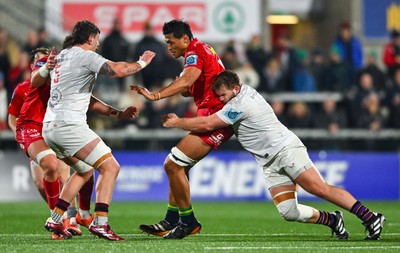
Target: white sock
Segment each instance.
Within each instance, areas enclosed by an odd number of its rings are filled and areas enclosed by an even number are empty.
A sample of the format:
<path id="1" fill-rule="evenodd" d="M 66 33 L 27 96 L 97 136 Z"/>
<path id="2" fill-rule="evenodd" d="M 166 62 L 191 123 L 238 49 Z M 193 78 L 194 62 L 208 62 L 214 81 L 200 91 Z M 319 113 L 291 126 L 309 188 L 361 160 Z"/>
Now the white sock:
<path id="1" fill-rule="evenodd" d="M 81 218 L 86 219 L 90 218 L 90 211 L 88 210 L 83 210 L 79 209 L 79 213 L 81 217 Z"/>
<path id="2" fill-rule="evenodd" d="M 77 225 L 76 218 L 75 217 L 71 217 L 70 220 L 70 224 L 75 225 Z"/>
<path id="3" fill-rule="evenodd" d="M 106 216 L 97 216 L 96 218 L 95 216 L 93 223 L 94 221 L 94 225 L 98 225 L 100 226 L 105 225 L 108 221 L 108 217 Z"/>

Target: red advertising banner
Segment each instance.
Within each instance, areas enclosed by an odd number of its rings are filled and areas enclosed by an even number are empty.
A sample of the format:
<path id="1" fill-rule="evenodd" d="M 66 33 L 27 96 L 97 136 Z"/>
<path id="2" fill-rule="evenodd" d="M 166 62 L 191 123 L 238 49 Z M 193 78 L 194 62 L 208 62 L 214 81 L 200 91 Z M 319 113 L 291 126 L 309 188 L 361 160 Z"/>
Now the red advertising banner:
<path id="1" fill-rule="evenodd" d="M 66 31 L 71 30 L 76 22 L 83 19 L 87 19 L 97 24 L 102 32 L 107 33 L 111 29 L 112 22 L 115 18 L 119 18 L 122 23 L 122 31 L 128 33 L 137 32 L 141 32 L 146 22 L 150 22 L 156 31 L 160 31 L 165 21 L 173 19 L 183 19 L 189 22 L 194 33 L 204 32 L 208 21 L 206 5 L 205 3 L 187 1 L 178 3 L 166 3 L 126 2 L 85 2 L 81 3 L 77 2 L 64 2 L 61 7 L 62 16 L 69 18 L 63 21 L 63 29 Z"/>

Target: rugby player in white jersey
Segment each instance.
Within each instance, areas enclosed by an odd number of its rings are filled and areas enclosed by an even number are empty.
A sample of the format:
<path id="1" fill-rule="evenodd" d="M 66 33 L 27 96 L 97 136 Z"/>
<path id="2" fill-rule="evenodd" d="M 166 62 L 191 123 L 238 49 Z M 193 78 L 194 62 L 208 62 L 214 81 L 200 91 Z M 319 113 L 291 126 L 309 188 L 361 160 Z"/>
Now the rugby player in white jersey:
<path id="1" fill-rule="evenodd" d="M 211 88 L 225 105 L 221 110 L 209 116 L 192 118 L 180 118 L 173 113 L 162 116 L 163 126 L 169 128 L 178 128 L 188 131 L 198 132 L 209 131 L 231 125 L 241 145 L 254 156 L 264 172 L 269 191 L 280 214 L 287 221 L 295 221 L 307 223 L 314 223 L 329 226 L 338 239 L 347 239 L 349 235 L 344 226 L 343 215 L 341 211 L 330 212 L 319 210 L 309 206 L 299 204 L 297 200 L 297 184 L 310 193 L 326 200 L 356 215 L 369 232 L 365 240 L 379 240 L 385 219 L 384 215 L 371 211 L 344 189 L 327 184 L 323 179 L 308 155 L 306 148 L 297 136 L 278 120 L 271 107 L 258 92 L 249 86 L 241 83 L 237 74 L 231 71 L 225 71 L 216 76 Z"/>
<path id="2" fill-rule="evenodd" d="M 61 235 L 65 238 L 71 238 L 71 234 L 66 230 L 62 223 L 62 215 L 67 209 L 71 201 L 85 183 L 93 174 L 93 169 L 83 169 L 72 167 L 79 161 L 83 161 L 99 171 L 96 188 L 96 200 L 93 220 L 89 227 L 90 232 L 102 238 L 113 241 L 124 240 L 114 233 L 108 223 L 108 210 L 117 176 L 119 172 L 120 166 L 113 156 L 110 149 L 95 132 L 88 128 L 86 114 L 88 109 L 104 115 L 113 116 L 123 119 L 137 118 L 138 112 L 136 107 L 131 106 L 123 110 L 118 110 L 100 101 L 91 94 L 98 74 L 103 74 L 112 77 L 124 77 L 135 74 L 149 64 L 155 55 L 153 51 L 146 51 L 138 61 L 130 63 L 124 62 L 113 62 L 106 59 L 95 52 L 99 45 L 99 37 L 100 31 L 98 27 L 90 21 L 82 20 L 75 25 L 71 34 L 67 36 L 64 43 L 70 45 L 56 56 L 56 67 L 50 72 L 51 80 L 50 98 L 43 123 L 43 135 L 46 142 L 55 152 L 57 156 L 76 170 L 64 187 L 55 208 L 52 212 L 51 218 L 46 222 L 45 229 Z"/>

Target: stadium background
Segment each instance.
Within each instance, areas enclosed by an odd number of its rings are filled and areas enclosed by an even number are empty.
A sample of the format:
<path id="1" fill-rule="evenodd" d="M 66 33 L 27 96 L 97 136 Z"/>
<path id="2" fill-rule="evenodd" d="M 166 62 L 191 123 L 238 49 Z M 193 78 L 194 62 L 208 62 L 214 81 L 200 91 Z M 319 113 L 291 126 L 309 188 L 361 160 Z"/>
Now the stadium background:
<path id="1" fill-rule="evenodd" d="M 350 25 L 352 34 L 362 42 L 365 67 L 369 55 L 375 56 L 376 66 L 386 74 L 386 67 L 382 61 L 384 45 L 389 42 L 391 29 L 400 29 L 400 1 L 382 0 L 327 1 L 321 0 L 273 0 L 269 1 L 247 0 L 222 0 L 204 1 L 162 0 L 137 1 L 119 0 L 115 1 L 71 0 L 0 0 L 0 27 L 9 34 L 8 49 L 15 47 L 10 56 L 10 64 L 17 67 L 29 34 L 42 27 L 46 29 L 48 45 L 55 45 L 58 50 L 63 39 L 77 19 L 89 18 L 102 29 L 101 39 L 105 38 L 110 32 L 115 15 L 122 21 L 122 33 L 128 42 L 127 59 L 134 60 L 134 52 L 143 35 L 143 28 L 149 20 L 154 29 L 155 37 L 162 42 L 161 27 L 164 22 L 172 18 L 183 18 L 190 22 L 196 37 L 211 44 L 232 69 L 248 73 L 248 80 L 253 81 L 251 71 L 246 72 L 246 51 L 254 35 L 259 35 L 265 52 L 270 52 L 281 36 L 287 36 L 301 59 L 312 56 L 313 52 L 322 51 L 328 55 L 339 28 L 343 24 Z M 122 89 L 115 80 L 99 78 L 95 91 L 98 96 L 117 107 L 132 103 L 142 108 L 144 114 L 135 122 L 116 122 L 107 118 L 89 115 L 91 125 L 113 149 L 121 168 L 113 200 L 129 201 L 138 200 L 165 201 L 167 196 L 167 180 L 162 167 L 163 161 L 169 150 L 185 133 L 181 131 L 161 129 L 158 116 L 165 111 L 177 111 L 185 115 L 190 115 L 190 102 L 181 98 L 175 98 L 152 106 L 124 89 L 127 84 L 143 82 L 140 75 L 124 80 Z M 367 126 L 349 125 L 333 132 L 323 128 L 316 128 L 313 123 L 306 127 L 290 126 L 300 137 L 311 151 L 312 158 L 328 183 L 346 188 L 358 198 L 366 200 L 400 200 L 399 129 L 388 124 L 377 130 L 372 130 Z M 251 201 L 268 199 L 261 171 L 251 156 L 243 151 L 234 138 L 223 146 L 221 151 L 215 151 L 193 168 L 191 176 L 193 200 L 220 201 Z M 0 137 L 0 201 L 41 200 L 30 179 L 28 160 L 15 142 L 11 131 L 3 126 Z M 269 101 L 280 100 L 288 107 L 298 102 L 308 105 L 311 120 L 317 115 L 326 99 L 331 98 L 336 101 L 339 108 L 346 112 L 353 99 L 347 92 L 335 90 L 317 90 L 305 92 L 298 92 L 288 89 L 282 91 L 264 94 Z M 292 15 L 298 20 L 288 19 L 277 21 L 271 20 L 271 15 Z M 164 82 L 148 84 L 150 89 L 164 84 L 169 80 L 164 78 Z M 299 198 L 316 200 L 300 190 Z M 0 105 L 1 110 L 6 109 L 7 102 Z M 385 99 L 383 94 L 380 98 L 383 105 Z M 287 108 L 285 113 L 288 118 L 290 113 Z M 349 121 L 354 120 L 348 113 Z M 281 22 L 293 22 L 288 25 Z"/>

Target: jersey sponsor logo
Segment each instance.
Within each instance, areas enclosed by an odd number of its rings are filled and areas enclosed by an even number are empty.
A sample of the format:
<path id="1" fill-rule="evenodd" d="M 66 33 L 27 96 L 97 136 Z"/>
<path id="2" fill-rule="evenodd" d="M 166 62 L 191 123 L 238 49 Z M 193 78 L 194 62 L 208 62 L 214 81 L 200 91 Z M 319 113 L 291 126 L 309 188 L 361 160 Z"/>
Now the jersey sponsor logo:
<path id="1" fill-rule="evenodd" d="M 36 138 L 41 136 L 41 135 L 40 131 L 39 133 L 37 129 L 26 129 L 28 130 L 24 131 L 24 135 L 23 133 L 24 138 L 27 137 L 32 138 Z"/>
<path id="2" fill-rule="evenodd" d="M 186 58 L 186 62 L 185 66 L 192 65 L 197 65 L 197 63 L 198 55 L 191 55 Z"/>
<path id="3" fill-rule="evenodd" d="M 209 138 L 209 140 L 217 146 L 220 146 L 222 142 L 224 139 L 224 135 L 220 133 L 220 134 L 215 135 L 211 135 Z"/>
<path id="4" fill-rule="evenodd" d="M 233 120 L 237 119 L 242 112 L 238 112 L 236 111 L 232 108 L 230 108 L 229 111 L 225 112 L 225 117 L 226 115 L 229 119 Z"/>

